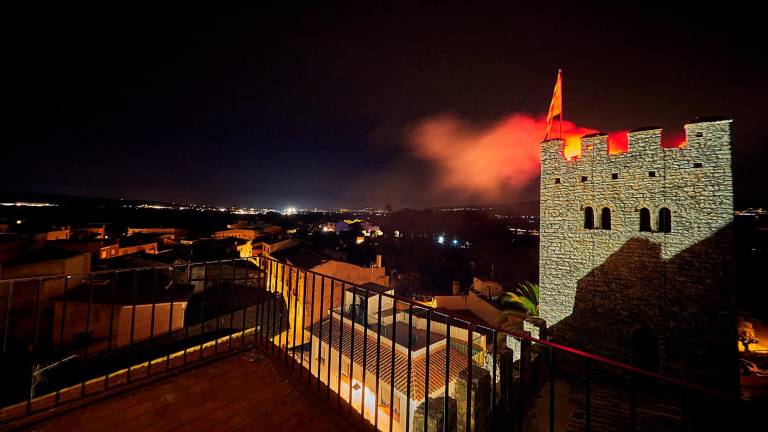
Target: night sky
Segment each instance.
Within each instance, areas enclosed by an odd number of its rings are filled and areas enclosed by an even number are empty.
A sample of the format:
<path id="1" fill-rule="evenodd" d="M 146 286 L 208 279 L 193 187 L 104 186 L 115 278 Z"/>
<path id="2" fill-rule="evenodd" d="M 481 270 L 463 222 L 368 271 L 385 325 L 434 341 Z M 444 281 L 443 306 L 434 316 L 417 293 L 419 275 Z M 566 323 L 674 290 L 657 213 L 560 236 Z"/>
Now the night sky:
<path id="1" fill-rule="evenodd" d="M 735 119 L 733 149 L 737 205 L 765 204 L 768 198 L 762 173 L 768 165 L 768 133 L 764 127 L 767 95 L 763 19 L 751 8 L 726 10 L 699 5 L 656 8 L 640 1 L 633 9 L 548 5 L 546 9 L 526 10 L 522 2 L 509 1 L 497 6 L 453 5 L 444 2 L 371 6 L 370 2 L 274 5 L 238 11 L 225 5 L 198 9 L 188 3 L 168 10 L 131 2 L 110 6 L 52 9 L 38 3 L 26 10 L 3 10 L 3 56 L 4 71 L 1 189 L 108 197 L 278 207 L 384 206 L 421 206 L 537 200 L 537 178 L 517 179 L 489 193 L 479 189 L 454 190 L 441 184 L 439 167 L 413 147 L 413 130 L 445 117 L 479 133 L 518 112 L 538 117 L 547 112 L 557 67 L 564 68 L 565 117 L 580 126 L 609 131 L 653 125 L 679 130 L 688 119 L 703 115 L 721 115 Z"/>

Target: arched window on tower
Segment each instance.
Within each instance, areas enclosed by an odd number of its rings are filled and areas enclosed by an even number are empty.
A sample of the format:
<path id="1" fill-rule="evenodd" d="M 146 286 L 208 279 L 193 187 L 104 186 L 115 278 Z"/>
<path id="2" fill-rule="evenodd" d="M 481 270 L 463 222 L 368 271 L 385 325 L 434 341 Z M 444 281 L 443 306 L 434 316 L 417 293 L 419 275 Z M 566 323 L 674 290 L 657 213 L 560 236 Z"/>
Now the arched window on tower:
<path id="1" fill-rule="evenodd" d="M 594 211 L 592 207 L 586 207 L 584 210 L 584 228 L 587 229 L 594 229 Z"/>
<path id="2" fill-rule="evenodd" d="M 652 231 L 651 226 L 651 222 L 650 211 L 646 208 L 640 208 L 640 232 L 648 232 Z"/>
<path id="3" fill-rule="evenodd" d="M 671 212 L 668 208 L 664 207 L 659 210 L 658 231 L 665 233 L 671 232 Z"/>
<path id="4" fill-rule="evenodd" d="M 610 230 L 611 228 L 611 211 L 609 208 L 605 207 L 601 209 L 601 221 L 600 228 L 606 230 Z"/>

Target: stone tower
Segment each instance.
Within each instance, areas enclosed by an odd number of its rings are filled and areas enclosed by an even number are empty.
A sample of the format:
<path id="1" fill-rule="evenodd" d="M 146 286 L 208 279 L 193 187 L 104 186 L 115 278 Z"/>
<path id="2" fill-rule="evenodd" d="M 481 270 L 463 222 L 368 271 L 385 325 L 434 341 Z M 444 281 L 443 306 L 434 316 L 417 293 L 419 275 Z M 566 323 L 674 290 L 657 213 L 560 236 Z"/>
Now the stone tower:
<path id="1" fill-rule="evenodd" d="M 738 385 L 735 317 L 731 286 L 733 266 L 732 241 L 733 197 L 730 140 L 730 119 L 700 118 L 685 124 L 686 144 L 679 148 L 661 148 L 661 128 L 641 128 L 628 132 L 629 151 L 619 154 L 608 154 L 608 135 L 599 133 L 581 137 L 582 155 L 570 161 L 563 158 L 563 141 L 558 139 L 542 142 L 541 165 L 540 263 L 541 315 L 546 320 L 551 338 L 619 360 L 731 392 Z"/>

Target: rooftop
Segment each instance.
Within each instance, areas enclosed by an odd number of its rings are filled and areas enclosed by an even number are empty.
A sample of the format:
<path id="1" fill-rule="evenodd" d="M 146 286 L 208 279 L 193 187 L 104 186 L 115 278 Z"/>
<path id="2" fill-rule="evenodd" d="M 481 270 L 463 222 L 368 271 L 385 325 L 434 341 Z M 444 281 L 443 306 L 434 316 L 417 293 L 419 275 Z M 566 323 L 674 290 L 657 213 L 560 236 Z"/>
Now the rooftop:
<path id="1" fill-rule="evenodd" d="M 355 425 L 343 418 L 339 412 L 325 407 L 325 402 L 311 392 L 304 391 L 297 378 L 286 369 L 258 351 L 252 353 L 244 352 L 105 399 L 98 403 L 87 405 L 22 429 L 42 431 L 77 430 L 82 432 L 137 431 L 220 430 L 233 431 L 250 431 L 254 430 L 318 432 L 346 430 L 356 430 Z"/>
<path id="2" fill-rule="evenodd" d="M 341 333 L 341 322 L 334 317 L 314 326 L 312 330 L 314 335 L 322 335 L 322 340 L 325 344 L 330 342 L 335 350 L 339 349 L 339 333 L 344 335 L 342 353 L 348 358 L 352 357 L 352 344 L 349 336 L 352 332 L 352 326 L 348 321 L 344 321 L 344 331 Z M 354 332 L 354 366 L 362 368 L 364 363 L 368 371 L 376 371 L 377 343 L 376 333 L 370 330 L 367 334 L 368 342 L 364 345 L 365 336 L 362 329 L 362 325 L 356 325 Z M 445 344 L 430 350 L 430 394 L 444 387 L 445 376 L 446 352 Z M 416 400 L 424 399 L 424 387 L 426 372 L 426 359 L 425 355 L 411 357 L 412 374 L 411 379 L 411 395 Z M 404 394 L 407 390 L 408 382 L 407 378 L 408 356 L 399 350 L 395 350 L 395 387 Z M 379 375 L 381 382 L 389 384 L 391 375 L 392 344 L 390 339 L 382 337 L 380 347 L 380 359 L 388 359 L 380 363 L 380 371 Z M 463 342 L 455 340 L 452 344 L 449 360 L 450 367 L 449 374 L 449 380 L 453 380 L 458 376 L 459 372 L 467 367 L 467 355 L 453 348 Z M 402 325 L 398 325 L 398 345 L 402 345 L 399 335 L 405 333 L 404 341 L 407 341 L 407 323 L 397 323 Z M 444 335 L 439 338 L 444 339 Z"/>

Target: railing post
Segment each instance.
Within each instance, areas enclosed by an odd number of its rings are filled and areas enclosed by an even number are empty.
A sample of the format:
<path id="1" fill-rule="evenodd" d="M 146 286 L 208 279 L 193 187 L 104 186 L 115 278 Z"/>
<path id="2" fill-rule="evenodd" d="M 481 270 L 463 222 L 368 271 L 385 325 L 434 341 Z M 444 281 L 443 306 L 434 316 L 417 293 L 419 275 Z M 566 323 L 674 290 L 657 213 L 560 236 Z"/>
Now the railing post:
<path id="1" fill-rule="evenodd" d="M 630 397 L 630 421 L 629 428 L 630 432 L 636 431 L 637 421 L 636 417 L 637 413 L 637 409 L 636 404 L 637 404 L 636 395 L 636 381 L 634 375 L 629 375 L 628 378 Z"/>
<path id="2" fill-rule="evenodd" d="M 289 325 L 290 317 L 290 282 L 291 276 L 290 272 L 286 277 L 286 265 L 281 263 L 280 265 L 281 269 L 281 288 L 279 300 L 280 308 L 279 328 L 278 339 L 278 359 L 280 355 L 280 351 L 282 351 L 283 362 L 284 366 L 287 362 L 287 357 L 288 333 L 287 325 Z M 283 350 L 283 324 L 284 320 L 287 321 L 286 326 L 286 331 L 285 340 L 286 338 L 285 350 Z M 285 308 L 282 307 L 284 301 L 285 305 Z"/>
<path id="3" fill-rule="evenodd" d="M 218 262 L 218 278 L 216 284 L 216 292 L 218 297 L 214 303 L 213 319 L 215 320 L 213 342 L 214 340 L 214 355 L 218 353 L 218 343 L 220 326 L 221 306 L 222 295 L 223 265 L 221 258 Z"/>
<path id="4" fill-rule="evenodd" d="M 413 315 L 413 304 L 409 302 L 408 309 L 408 343 L 407 366 L 406 387 L 407 385 L 406 404 L 406 431 L 410 431 L 410 410 L 411 388 L 412 355 L 412 345 Z"/>
<path id="5" fill-rule="evenodd" d="M 9 282 L 8 287 L 8 295 L 5 306 L 5 311 L 4 318 L 5 320 L 3 332 L 3 339 L 2 352 L 6 353 L 8 349 L 8 342 L 9 336 L 10 322 L 11 307 L 14 288 L 14 282 Z"/>
<path id="6" fill-rule="evenodd" d="M 176 269 L 173 265 L 169 267 L 170 277 L 170 307 L 169 312 L 168 335 L 169 335 L 168 340 L 173 342 L 173 329 L 174 307 L 175 296 L 176 286 Z M 170 357 L 171 353 L 169 351 L 166 357 L 166 371 L 170 370 Z"/>
<path id="7" fill-rule="evenodd" d="M 320 294 L 319 315 L 319 331 L 318 340 L 319 340 L 317 357 L 318 355 L 317 366 L 317 388 L 319 392 L 322 380 L 321 361 L 323 357 L 322 342 L 323 344 L 323 305 L 325 286 L 325 280 L 324 276 L 321 276 L 321 290 Z M 314 287 L 315 277 L 313 273 L 313 293 L 314 291 Z M 330 350 L 330 337 L 329 339 L 328 346 Z M 329 325 L 330 327 L 330 320 Z M 314 306 L 313 309 L 314 312 Z"/>
<path id="8" fill-rule="evenodd" d="M 245 334 L 247 326 L 247 316 L 249 307 L 249 303 L 248 299 L 250 294 L 249 279 L 250 273 L 249 273 L 251 262 L 251 258 L 246 258 L 244 262 L 245 266 L 244 285 L 242 292 L 242 313 L 241 346 L 243 349 L 247 346 L 245 338 Z M 253 330 L 254 328 L 254 339 L 255 341 L 256 323 L 256 318 L 254 313 Z M 258 290 L 254 290 L 255 294 L 258 295 Z"/>
<path id="9" fill-rule="evenodd" d="M 556 391 L 555 382 L 555 356 L 553 348 L 549 348 L 548 359 L 550 373 L 549 398 L 549 428 L 550 432 L 555 432 L 555 389 Z"/>
<path id="10" fill-rule="evenodd" d="M 346 284 L 342 283 L 341 288 L 341 299 L 340 314 L 339 339 L 338 362 L 338 368 L 339 372 L 337 378 L 337 403 L 339 408 L 341 408 L 341 378 L 343 370 L 342 360 L 343 344 L 344 315 L 345 297 L 345 285 Z M 337 282 L 332 279 L 332 286 Z M 351 378 L 350 381 L 351 384 Z"/>
<path id="11" fill-rule="evenodd" d="M 93 280 L 94 276 L 91 272 L 89 280 L 89 296 L 86 317 L 85 330 L 84 332 L 85 336 L 83 356 L 80 369 L 81 369 L 81 397 L 85 396 L 87 375 L 85 372 L 86 368 L 84 367 L 87 363 L 91 338 L 90 335 L 90 320 L 93 301 L 94 290 L 93 287 Z"/>
<path id="12" fill-rule="evenodd" d="M 332 312 L 334 305 L 334 296 L 335 284 L 333 280 L 331 280 L 330 289 L 331 287 L 330 300 L 329 314 L 328 325 L 328 338 L 329 340 L 328 345 L 328 349 L 326 365 L 327 370 L 326 391 L 327 398 L 330 399 L 331 383 L 331 366 L 332 360 L 331 356 L 332 352 L 333 326 Z M 341 371 L 340 364 L 339 367 L 339 375 Z M 325 278 L 323 275 L 323 283 L 325 282 Z"/>
<path id="13" fill-rule="evenodd" d="M 380 363 L 381 341 L 381 319 L 382 303 L 384 297 L 380 294 L 378 298 L 377 311 L 377 331 L 376 354 L 376 374 L 375 393 L 376 401 L 375 399 L 374 420 L 374 430 L 378 432 L 378 417 L 380 401 L 379 388 L 380 390 Z"/>
<path id="14" fill-rule="evenodd" d="M 309 273 L 305 271 L 304 273 L 302 295 L 302 313 L 301 320 L 302 324 L 301 333 L 301 341 L 300 368 L 300 377 L 303 373 L 301 369 L 304 365 L 303 361 L 304 357 L 305 333 L 306 325 L 305 320 L 306 316 L 307 292 L 307 281 Z M 309 354 L 311 360 L 311 351 L 312 344 L 311 331 L 312 320 L 310 318 L 310 352 Z M 308 370 L 311 376 L 311 361 L 309 363 L 310 367 L 306 369 Z"/>
<path id="15" fill-rule="evenodd" d="M 191 302 L 193 293 L 194 295 L 191 261 L 187 263 L 187 267 L 186 271 L 187 275 L 187 284 L 186 288 L 185 299 L 188 305 L 187 310 L 191 310 L 189 306 Z M 188 360 L 188 347 L 187 343 L 189 334 L 189 330 L 188 319 L 186 312 L 185 313 L 183 327 L 184 325 L 184 347 L 183 364 L 186 365 Z"/>
<path id="16" fill-rule="evenodd" d="M 64 338 L 66 322 L 67 305 L 68 297 L 68 287 L 71 276 L 66 275 L 64 278 L 64 285 L 62 299 L 63 299 L 61 323 L 59 338 L 59 352 L 64 352 L 65 343 Z M 54 405 L 58 406 L 60 399 L 60 388 L 57 388 L 55 394 L 55 401 Z"/>
<path id="17" fill-rule="evenodd" d="M 112 359 L 113 351 L 113 336 L 114 318 L 114 314 L 116 299 L 116 288 L 118 284 L 118 273 L 113 271 L 111 279 L 111 294 L 110 315 L 108 337 L 107 358 Z M 105 369 L 104 384 L 104 390 L 106 391 L 109 386 L 109 368 Z M 186 349 L 184 360 L 186 364 Z"/>
<path id="18" fill-rule="evenodd" d="M 363 326 L 363 358 L 362 381 L 361 407 L 360 412 L 365 420 L 365 409 L 366 394 L 367 386 L 366 388 L 367 369 L 367 354 L 368 342 L 367 344 L 368 336 L 368 303 L 370 296 L 370 291 L 368 288 L 364 288 L 365 304 L 366 306 L 363 312 L 363 317 L 364 321 Z"/>
<path id="19" fill-rule="evenodd" d="M 299 290 L 298 292 L 299 280 L 299 273 L 298 269 L 291 269 L 291 278 L 294 282 L 293 281 L 294 288 L 293 292 L 294 296 L 294 313 L 292 338 L 291 342 L 293 347 L 292 353 L 292 357 L 291 370 L 295 370 L 296 358 L 296 349 L 297 345 L 296 340 L 298 321 L 297 322 Z M 295 270 L 296 275 L 294 279 L 293 275 Z M 303 347 L 302 349 L 302 358 L 303 356 Z M 302 300 L 303 302 L 303 295 Z"/>
<path id="20" fill-rule="evenodd" d="M 133 277 L 132 286 L 132 298 L 131 319 L 129 339 L 129 358 L 127 376 L 127 382 L 130 383 L 131 381 L 131 372 L 132 370 L 131 365 L 133 362 L 133 358 L 134 354 L 133 349 L 135 326 L 135 320 L 137 299 L 138 283 L 138 270 L 134 269 L 132 272 Z"/>
<path id="21" fill-rule="evenodd" d="M 310 306 L 310 323 L 309 328 L 310 336 L 309 340 L 308 365 L 308 384 L 311 385 L 312 375 L 312 358 L 314 341 L 314 307 L 315 303 L 316 275 L 312 272 L 312 279 L 311 290 L 312 290 Z M 309 273 L 308 271 L 305 275 L 305 292 L 306 292 L 307 280 Z M 318 350 L 321 349 L 323 339 L 319 338 Z M 319 376 L 319 362 L 318 364 L 318 378 Z M 304 315 L 306 318 L 306 311 L 304 311 Z M 319 321 L 322 325 L 322 320 Z M 306 300 L 306 293 L 305 297 Z"/>
<path id="22" fill-rule="evenodd" d="M 208 281 L 207 274 L 208 263 L 204 261 L 203 266 L 203 287 L 201 292 L 200 315 L 200 325 L 199 335 L 200 339 L 199 352 L 199 359 L 203 358 L 204 351 L 205 329 L 205 302 L 207 289 L 207 285 Z"/>
<path id="23" fill-rule="evenodd" d="M 234 315 L 235 305 L 234 298 L 237 291 L 236 284 L 237 278 L 236 271 L 237 267 L 237 263 L 241 258 L 234 258 L 231 260 L 232 266 L 232 278 L 230 286 L 229 295 L 229 299 L 230 319 L 228 333 L 228 351 L 231 352 L 232 350 L 232 338 L 234 327 Z"/>
<path id="24" fill-rule="evenodd" d="M 589 432 L 593 429 L 591 427 L 592 411 L 592 387 L 591 364 L 591 360 L 588 358 L 586 358 L 585 365 L 585 375 L 586 379 L 585 388 L 585 431 Z"/>
<path id="25" fill-rule="evenodd" d="M 443 414 L 443 432 L 449 432 L 451 425 L 448 424 L 449 419 L 448 410 L 449 393 L 448 391 L 450 380 L 450 349 L 451 341 L 450 322 L 450 318 L 446 313 L 445 317 L 446 321 L 446 338 L 444 383 L 446 384 L 444 387 Z"/>
<path id="26" fill-rule="evenodd" d="M 491 391 L 491 429 L 495 430 L 497 425 L 496 400 L 497 355 L 498 335 L 496 329 L 491 329 L 491 335 L 493 343 L 492 362 Z"/>
<path id="27" fill-rule="evenodd" d="M 518 427 L 518 431 L 522 432 L 524 428 L 524 421 L 525 407 L 527 395 L 526 392 L 526 377 L 528 365 L 527 362 L 529 357 L 528 354 L 530 347 L 529 341 L 525 339 L 520 339 L 520 346 L 519 369 L 519 394 L 517 402 L 518 412 L 517 419 Z"/>
<path id="28" fill-rule="evenodd" d="M 256 336 L 256 342 L 264 348 L 266 344 L 266 327 L 269 323 L 269 317 L 267 316 L 269 312 L 269 306 L 268 301 L 269 297 L 269 275 L 268 273 L 269 263 L 265 258 L 260 261 L 261 266 L 258 266 L 257 275 L 257 288 L 256 295 L 258 315 L 258 333 Z"/>
<path id="29" fill-rule="evenodd" d="M 349 375 L 349 405 L 350 409 L 354 408 L 353 405 L 353 395 L 352 388 L 354 372 L 354 351 L 355 329 L 356 313 L 355 315 L 356 287 L 354 284 L 352 287 L 352 291 L 351 320 L 350 345 L 349 368 L 350 366 Z M 343 309 L 342 312 L 343 315 Z"/>
<path id="30" fill-rule="evenodd" d="M 389 431 L 391 432 L 393 428 L 394 406 L 394 394 L 396 390 L 395 379 L 396 355 L 396 344 L 397 322 L 397 299 L 393 299 L 393 319 L 392 342 L 391 347 L 392 353 L 391 353 L 390 376 L 390 400 L 389 407 L 390 411 L 389 418 Z"/>
<path id="31" fill-rule="evenodd" d="M 465 429 L 467 432 L 471 432 L 472 426 L 472 386 L 473 388 L 472 374 L 474 365 L 472 356 L 473 348 L 473 334 L 474 324 L 467 322 L 467 357 L 468 361 L 467 378 L 467 388 L 466 393 L 467 400 L 466 404 Z"/>
<path id="32" fill-rule="evenodd" d="M 149 343 L 150 349 L 150 353 L 154 347 L 154 328 L 155 322 L 156 302 L 157 304 L 156 296 L 157 274 L 157 268 L 152 268 L 152 284 L 151 291 L 152 301 L 150 323 Z M 151 376 L 151 371 L 152 363 L 151 358 L 147 365 L 147 377 Z"/>
<path id="33" fill-rule="evenodd" d="M 274 282 L 272 285 L 270 294 L 271 316 L 272 323 L 270 331 L 270 351 L 274 356 L 275 350 L 275 336 L 277 328 L 277 323 L 278 291 L 277 285 L 278 279 L 277 270 L 278 266 L 276 262 L 271 262 L 271 271 L 274 278 Z M 272 276 L 270 276 L 270 283 L 272 280 Z"/>
<path id="34" fill-rule="evenodd" d="M 33 341 L 30 356 L 30 369 L 29 382 L 30 384 L 26 407 L 26 413 L 30 415 L 32 407 L 32 400 L 34 396 L 35 386 L 36 385 L 35 378 L 36 366 L 35 364 L 37 349 L 39 330 L 40 298 L 40 294 L 42 286 L 42 279 L 37 279 L 35 299 L 34 318 L 34 324 Z"/>
<path id="35" fill-rule="evenodd" d="M 432 310 L 427 308 L 426 333 L 426 341 L 425 364 L 425 376 L 424 393 L 425 397 L 424 404 L 424 432 L 428 432 L 430 385 L 429 379 L 430 371 L 430 355 L 431 333 L 431 316 Z M 445 386 L 449 385 L 446 381 Z"/>

